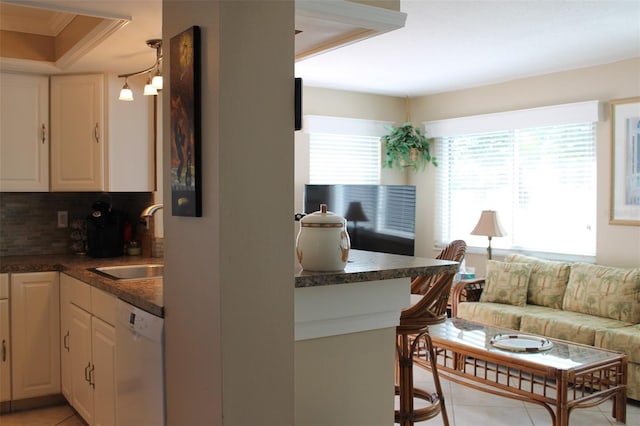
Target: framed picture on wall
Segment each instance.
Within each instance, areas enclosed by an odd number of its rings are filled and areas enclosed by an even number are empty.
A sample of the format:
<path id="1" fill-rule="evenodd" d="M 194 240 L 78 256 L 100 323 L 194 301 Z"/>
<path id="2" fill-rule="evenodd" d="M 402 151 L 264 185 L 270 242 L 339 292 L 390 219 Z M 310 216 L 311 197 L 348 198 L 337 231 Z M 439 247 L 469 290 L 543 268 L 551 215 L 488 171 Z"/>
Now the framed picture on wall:
<path id="1" fill-rule="evenodd" d="M 194 26 L 171 38 L 170 43 L 170 130 L 171 150 L 170 159 L 172 216 L 181 216 L 200 217 L 202 213 L 201 125 L 200 39 L 200 27 Z"/>
<path id="2" fill-rule="evenodd" d="M 611 191 L 610 224 L 619 225 L 633 225 L 640 226 L 640 97 L 636 97 L 610 101 L 611 140 Z"/>

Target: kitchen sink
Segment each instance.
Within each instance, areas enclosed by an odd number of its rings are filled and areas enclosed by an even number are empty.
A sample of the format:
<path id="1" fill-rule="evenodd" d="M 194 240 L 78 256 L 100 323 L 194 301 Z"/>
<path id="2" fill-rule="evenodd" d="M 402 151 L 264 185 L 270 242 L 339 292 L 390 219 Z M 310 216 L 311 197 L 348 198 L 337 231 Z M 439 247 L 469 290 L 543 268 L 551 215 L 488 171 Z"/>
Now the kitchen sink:
<path id="1" fill-rule="evenodd" d="M 135 265 L 112 266 L 93 268 L 88 269 L 91 271 L 115 280 L 134 279 L 157 278 L 163 276 L 164 265 L 160 264 L 141 264 Z"/>

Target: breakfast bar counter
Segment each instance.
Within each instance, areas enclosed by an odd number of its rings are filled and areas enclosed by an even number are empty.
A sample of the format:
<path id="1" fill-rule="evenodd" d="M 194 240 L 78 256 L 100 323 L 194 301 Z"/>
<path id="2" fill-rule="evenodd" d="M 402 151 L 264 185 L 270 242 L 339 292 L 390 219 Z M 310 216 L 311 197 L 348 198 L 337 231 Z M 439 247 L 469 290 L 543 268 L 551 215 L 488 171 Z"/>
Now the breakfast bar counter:
<path id="1" fill-rule="evenodd" d="M 350 250 L 348 263 L 343 271 L 321 272 L 304 271 L 300 265 L 296 265 L 295 282 L 295 288 L 351 283 L 421 276 L 452 272 L 458 270 L 458 263 L 454 262 L 425 258 L 366 251 L 358 250 Z"/>
<path id="2" fill-rule="evenodd" d="M 357 250 L 350 250 L 348 263 L 343 271 L 317 272 L 303 270 L 298 264 L 295 276 L 295 340 L 301 340 L 377 329 L 396 326 L 399 322 L 400 311 L 410 304 L 410 282 L 412 277 L 457 272 L 458 262 Z"/>
<path id="3" fill-rule="evenodd" d="M 459 266 L 456 262 L 353 250 L 343 272 L 313 272 L 296 269 L 294 294 L 295 358 L 295 425 L 339 426 L 356 425 L 389 425 L 394 423 L 394 385 L 396 330 L 402 309 L 410 305 L 410 289 L 411 277 L 456 272 Z"/>

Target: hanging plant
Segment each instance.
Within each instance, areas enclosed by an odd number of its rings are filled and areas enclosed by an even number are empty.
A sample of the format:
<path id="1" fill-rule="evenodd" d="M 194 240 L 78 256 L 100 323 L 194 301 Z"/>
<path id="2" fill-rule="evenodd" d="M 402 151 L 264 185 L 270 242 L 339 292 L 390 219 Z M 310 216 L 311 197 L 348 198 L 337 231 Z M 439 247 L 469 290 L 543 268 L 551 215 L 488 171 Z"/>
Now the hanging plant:
<path id="1" fill-rule="evenodd" d="M 391 132 L 386 135 L 382 136 L 381 140 L 384 144 L 386 157 L 384 163 L 384 167 L 395 167 L 405 168 L 412 167 L 415 171 L 425 169 L 426 165 L 430 162 L 437 167 L 437 159 L 431 155 L 430 149 L 433 139 L 429 139 L 419 128 L 414 127 L 412 123 L 407 122 L 402 125 L 397 127 L 391 126 L 385 126 Z"/>

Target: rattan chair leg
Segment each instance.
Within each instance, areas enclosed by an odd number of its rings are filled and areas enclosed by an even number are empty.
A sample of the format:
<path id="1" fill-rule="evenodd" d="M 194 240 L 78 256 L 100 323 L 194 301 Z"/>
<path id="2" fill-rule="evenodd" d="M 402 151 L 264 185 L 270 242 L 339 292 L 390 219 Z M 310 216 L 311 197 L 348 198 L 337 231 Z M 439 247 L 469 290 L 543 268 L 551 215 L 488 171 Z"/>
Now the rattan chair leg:
<path id="1" fill-rule="evenodd" d="M 427 277 L 421 276 L 413 278 L 411 285 L 412 294 L 423 295 L 401 312 L 399 325 L 396 329 L 397 338 L 396 343 L 397 362 L 396 379 L 396 394 L 400 396 L 399 409 L 395 413 L 395 421 L 403 426 L 430 419 L 442 413 L 443 423 L 448 426 L 449 422 L 437 369 L 435 352 L 428 331 L 428 326 L 444 322 L 447 318 L 446 313 L 447 304 L 455 276 L 455 272 Z M 429 393 L 424 390 L 414 387 L 413 377 L 414 353 L 420 366 L 430 367 L 434 380 L 436 393 Z M 438 259 L 462 262 L 466 251 L 466 243 L 460 239 L 452 242 L 438 255 Z M 414 404 L 414 397 L 428 402 L 428 406 L 415 409 Z M 420 359 L 420 355 L 429 357 L 428 361 Z M 424 336 L 424 348 L 420 341 Z"/>
<path id="2" fill-rule="evenodd" d="M 430 337 L 426 334 L 419 335 L 413 340 L 408 334 L 399 334 L 397 345 L 397 384 L 394 390 L 399 397 L 399 409 L 395 411 L 394 421 L 402 426 L 413 426 L 415 422 L 423 421 L 435 417 L 441 412 L 443 416 L 443 425 L 449 426 L 442 390 L 435 366 L 435 356 Z M 413 372 L 413 356 L 421 336 L 425 338 L 425 347 L 429 352 L 436 390 L 434 395 L 421 389 L 414 387 Z M 414 408 L 414 398 L 419 398 L 430 403 L 428 407 Z"/>
<path id="3" fill-rule="evenodd" d="M 450 425 L 449 424 L 448 416 L 446 408 L 445 401 L 437 369 L 437 362 L 435 353 L 430 335 L 426 333 L 422 336 L 424 337 L 426 346 L 429 354 L 431 369 L 436 390 L 437 395 L 440 402 L 441 407 L 440 408 L 443 419 L 443 424 L 446 426 Z"/>
<path id="4" fill-rule="evenodd" d="M 401 333 L 398 337 L 397 353 L 398 357 L 398 384 L 396 387 L 396 392 L 399 396 L 399 409 L 395 414 L 395 421 L 402 426 L 413 426 L 413 420 L 414 405 L 413 396 L 413 364 L 411 346 L 409 336 Z"/>

